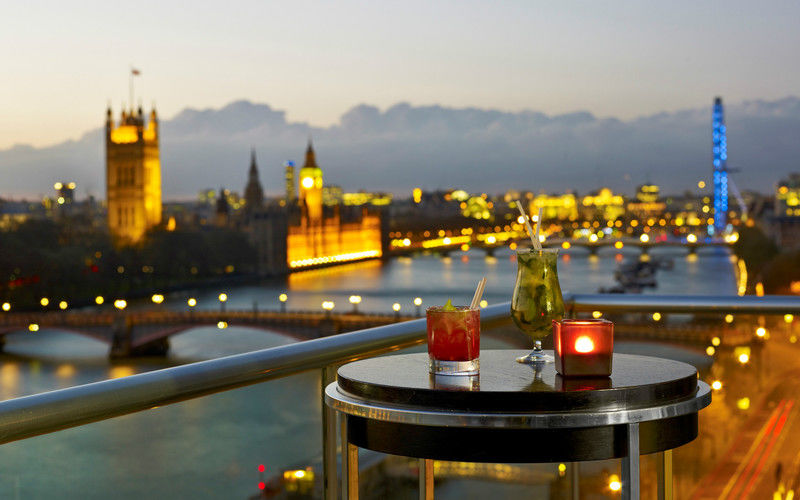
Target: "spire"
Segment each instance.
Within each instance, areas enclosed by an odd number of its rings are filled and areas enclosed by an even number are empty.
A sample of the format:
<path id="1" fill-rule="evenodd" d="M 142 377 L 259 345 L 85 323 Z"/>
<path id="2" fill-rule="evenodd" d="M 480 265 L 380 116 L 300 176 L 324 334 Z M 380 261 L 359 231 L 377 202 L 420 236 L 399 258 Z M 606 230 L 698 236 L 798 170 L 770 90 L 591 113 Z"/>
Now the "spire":
<path id="1" fill-rule="evenodd" d="M 256 161 L 256 156 L 254 146 L 251 150 L 251 162 L 248 177 L 248 181 L 245 187 L 245 210 L 249 213 L 262 205 L 264 197 L 263 193 L 263 189 L 259 179 L 258 171 Z"/>
<path id="2" fill-rule="evenodd" d="M 258 174 L 256 160 L 256 155 L 254 147 L 251 147 L 251 162 L 250 166 L 249 173 L 250 178 L 256 177 L 257 179 Z"/>
<path id="3" fill-rule="evenodd" d="M 305 162 L 302 168 L 319 168 L 316 163 L 315 158 L 315 151 L 314 153 L 311 137 L 309 136 L 308 146 L 307 148 Z"/>

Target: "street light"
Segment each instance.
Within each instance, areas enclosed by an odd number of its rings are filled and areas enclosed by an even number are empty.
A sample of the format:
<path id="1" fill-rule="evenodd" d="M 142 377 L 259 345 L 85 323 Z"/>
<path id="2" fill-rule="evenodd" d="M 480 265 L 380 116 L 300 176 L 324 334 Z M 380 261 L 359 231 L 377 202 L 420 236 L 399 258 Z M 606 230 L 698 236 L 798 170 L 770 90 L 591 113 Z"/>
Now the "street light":
<path id="1" fill-rule="evenodd" d="M 187 305 L 191 308 L 195 307 L 197 304 L 197 302 L 195 298 L 189 298 L 187 301 Z"/>
<path id="2" fill-rule="evenodd" d="M 416 307 L 416 313 L 417 317 L 421 317 L 421 311 L 422 299 L 419 297 L 415 297 L 417 298 L 414 298 L 413 302 Z"/>
<path id="3" fill-rule="evenodd" d="M 401 308 L 401 306 L 399 303 L 395 302 L 394 304 L 393 302 L 392 308 L 395 313 L 395 318 L 399 317 L 399 312 Z"/>
<path id="4" fill-rule="evenodd" d="M 218 299 L 220 303 L 221 312 L 225 312 L 225 304 L 228 298 L 226 293 L 222 293 L 218 295 Z"/>
<path id="5" fill-rule="evenodd" d="M 353 306 L 353 314 L 357 314 L 358 312 L 358 306 L 362 301 L 362 297 L 358 295 L 352 295 L 349 297 L 349 301 Z"/>
<path id="6" fill-rule="evenodd" d="M 118 299 L 114 301 L 114 305 L 117 309 L 121 311 L 125 309 L 127 306 L 127 302 L 123 299 Z"/>
<path id="7" fill-rule="evenodd" d="M 59 308 L 62 310 L 66 310 L 68 306 L 68 304 L 67 302 L 62 300 L 62 301 L 59 302 Z"/>
<path id="8" fill-rule="evenodd" d="M 11 306 L 9 302 L 4 302 L 2 305 L 2 310 L 6 312 L 8 312 L 11 308 Z"/>
<path id="9" fill-rule="evenodd" d="M 159 304 L 163 303 L 164 299 L 164 296 L 160 294 L 155 294 L 153 295 L 152 295 L 151 299 L 154 304 Z"/>
<path id="10" fill-rule="evenodd" d="M 49 304 L 49 300 L 47 297 L 43 297 L 42 299 L 41 297 L 40 303 L 42 307 L 47 307 Z"/>
<path id="11" fill-rule="evenodd" d="M 280 308 L 281 312 L 286 312 L 286 303 L 288 299 L 288 297 L 286 293 L 281 293 L 279 296 L 279 300 L 281 304 Z"/>
<path id="12" fill-rule="evenodd" d="M 323 301 L 322 303 L 322 307 L 326 312 L 326 317 L 330 317 L 331 313 L 335 306 L 335 303 L 332 301 Z"/>
<path id="13" fill-rule="evenodd" d="M 98 305 L 102 305 L 104 302 L 104 297 L 100 296 L 97 296 L 95 299 L 95 303 Z"/>

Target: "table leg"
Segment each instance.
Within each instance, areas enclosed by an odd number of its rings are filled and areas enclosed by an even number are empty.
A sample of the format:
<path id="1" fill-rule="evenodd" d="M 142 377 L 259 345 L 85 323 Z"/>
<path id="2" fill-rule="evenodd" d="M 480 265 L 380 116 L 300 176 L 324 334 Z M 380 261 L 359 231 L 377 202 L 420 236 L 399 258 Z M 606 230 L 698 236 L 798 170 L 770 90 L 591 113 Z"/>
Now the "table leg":
<path id="1" fill-rule="evenodd" d="M 340 440 L 341 446 L 340 450 L 341 456 L 341 481 L 342 499 L 348 499 L 348 483 L 349 473 L 347 449 L 348 449 L 347 434 L 347 416 L 341 413 L 340 418 Z"/>
<path id="2" fill-rule="evenodd" d="M 347 498 L 350 500 L 358 500 L 359 492 L 359 476 L 358 453 L 358 447 L 347 442 L 346 446 L 347 450 L 347 466 L 348 470 L 347 479 Z"/>
<path id="3" fill-rule="evenodd" d="M 580 496 L 579 490 L 580 466 L 580 462 L 572 462 L 567 466 L 567 471 L 569 487 L 569 494 L 568 498 L 572 500 L 579 500 Z"/>
<path id="4" fill-rule="evenodd" d="M 324 399 L 322 402 L 322 423 L 323 445 L 323 484 L 324 498 L 327 500 L 335 500 L 338 498 L 337 487 L 337 473 L 336 446 L 337 442 L 336 427 L 337 414 L 332 408 L 325 404 Z M 321 379 L 322 383 L 322 392 L 324 396 L 326 386 L 335 379 L 335 372 L 330 366 L 322 369 Z"/>
<path id="5" fill-rule="evenodd" d="M 434 500 L 434 473 L 433 460 L 429 459 L 418 459 L 419 475 L 419 500 Z"/>
<path id="6" fill-rule="evenodd" d="M 657 478 L 658 500 L 673 500 L 673 478 L 672 455 L 672 450 L 665 450 L 665 451 L 657 455 Z"/>
<path id="7" fill-rule="evenodd" d="M 622 459 L 621 475 L 622 489 L 621 496 L 622 500 L 639 500 L 640 496 L 639 474 L 640 470 L 639 463 L 640 456 L 639 455 L 639 423 L 631 423 L 627 425 L 627 456 Z"/>

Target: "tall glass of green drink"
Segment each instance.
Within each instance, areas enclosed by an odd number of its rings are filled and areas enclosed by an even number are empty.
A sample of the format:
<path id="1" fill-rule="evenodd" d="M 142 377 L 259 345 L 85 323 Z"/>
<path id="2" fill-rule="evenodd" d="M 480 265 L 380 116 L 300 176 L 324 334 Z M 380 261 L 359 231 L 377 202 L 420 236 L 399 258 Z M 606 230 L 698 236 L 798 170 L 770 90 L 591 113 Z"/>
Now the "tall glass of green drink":
<path id="1" fill-rule="evenodd" d="M 558 249 L 545 248 L 540 250 L 532 249 L 521 250 L 517 252 L 518 271 L 511 304 L 511 316 L 517 327 L 534 340 L 534 350 L 528 355 L 518 358 L 518 362 L 531 364 L 553 362 L 553 357 L 543 353 L 540 342 L 552 333 L 552 321 L 562 319 L 564 312 L 564 305 L 557 272 L 557 263 Z"/>

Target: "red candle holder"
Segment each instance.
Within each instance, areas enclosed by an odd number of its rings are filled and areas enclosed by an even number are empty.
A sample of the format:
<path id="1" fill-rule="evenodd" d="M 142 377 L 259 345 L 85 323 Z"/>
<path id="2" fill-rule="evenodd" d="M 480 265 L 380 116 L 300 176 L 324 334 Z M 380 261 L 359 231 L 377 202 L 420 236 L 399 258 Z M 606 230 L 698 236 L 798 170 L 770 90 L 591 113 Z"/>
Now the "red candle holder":
<path id="1" fill-rule="evenodd" d="M 555 361 L 556 371 L 564 377 L 610 376 L 612 371 L 613 339 L 613 322 L 603 319 L 564 319 L 560 321 L 553 320 Z"/>

